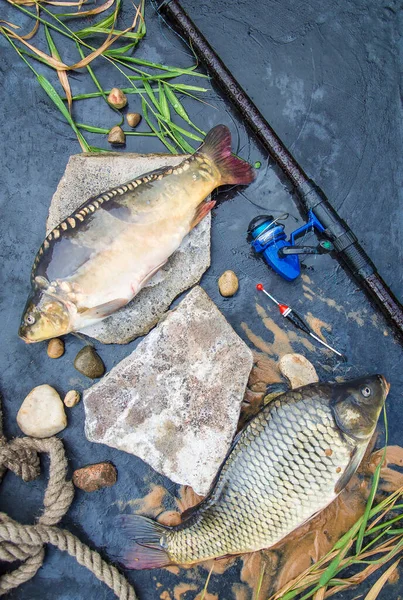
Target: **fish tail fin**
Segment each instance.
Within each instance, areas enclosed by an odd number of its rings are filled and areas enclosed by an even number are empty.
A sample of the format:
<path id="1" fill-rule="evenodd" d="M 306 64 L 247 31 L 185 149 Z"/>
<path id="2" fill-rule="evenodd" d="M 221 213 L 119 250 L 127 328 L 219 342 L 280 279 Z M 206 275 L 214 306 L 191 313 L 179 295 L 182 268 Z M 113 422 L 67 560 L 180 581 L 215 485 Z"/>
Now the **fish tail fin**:
<path id="1" fill-rule="evenodd" d="M 117 558 L 126 568 L 135 570 L 159 568 L 173 564 L 167 551 L 161 544 L 165 535 L 171 528 L 160 524 L 153 520 L 143 516 L 137 515 L 121 515 L 119 518 L 119 524 L 130 540 L 130 544 L 124 555 Z"/>
<path id="2" fill-rule="evenodd" d="M 224 125 L 217 125 L 208 132 L 205 139 L 198 152 L 207 156 L 215 165 L 219 171 L 222 179 L 221 184 L 241 184 L 245 185 L 250 183 L 254 180 L 255 176 L 253 169 L 247 162 L 240 159 L 231 153 L 231 135 L 229 129 Z"/>

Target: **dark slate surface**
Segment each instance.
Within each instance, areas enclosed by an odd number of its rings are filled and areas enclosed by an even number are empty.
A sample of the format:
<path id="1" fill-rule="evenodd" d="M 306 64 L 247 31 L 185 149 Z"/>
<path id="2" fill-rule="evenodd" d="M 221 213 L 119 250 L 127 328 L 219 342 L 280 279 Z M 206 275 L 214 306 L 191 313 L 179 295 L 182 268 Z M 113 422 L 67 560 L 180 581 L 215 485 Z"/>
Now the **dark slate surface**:
<path id="1" fill-rule="evenodd" d="M 395 293 L 403 297 L 402 258 L 403 226 L 401 116 L 399 80 L 401 69 L 401 14 L 399 2 L 371 0 L 293 2 L 268 0 L 207 1 L 185 0 L 185 7 L 309 174 L 322 186 L 337 209 L 351 226 Z M 255 283 L 261 279 L 272 292 L 304 313 L 310 312 L 334 327 L 329 339 L 349 357 L 346 366 L 320 351 L 305 354 L 317 365 L 321 378 L 377 371 L 385 374 L 392 384 L 388 405 L 391 443 L 400 443 L 402 422 L 401 393 L 403 382 L 402 351 L 388 328 L 358 288 L 329 256 L 305 261 L 316 296 L 312 302 L 303 296 L 302 280 L 286 285 L 249 251 L 245 231 L 251 218 L 262 212 L 288 212 L 301 222 L 294 202 L 273 169 L 223 97 L 213 90 L 208 99 L 217 109 L 191 102 L 186 105 L 193 119 L 204 129 L 221 122 L 229 124 L 240 153 L 251 161 L 263 161 L 256 183 L 243 192 L 222 193 L 218 199 L 225 200 L 214 211 L 212 233 L 212 265 L 201 283 L 237 331 L 247 342 L 241 321 L 270 343 L 272 335 L 264 326 L 255 309 Z M 84 390 L 90 382 L 73 369 L 73 358 L 83 343 L 70 336 L 66 340 L 66 357 L 55 363 L 47 358 L 45 344 L 27 346 L 16 337 L 20 316 L 26 298 L 32 260 L 43 236 L 49 202 L 70 154 L 80 152 L 75 137 L 25 66 L 4 39 L 0 38 L 2 160 L 0 174 L 2 211 L 1 228 L 1 313 L 2 319 L 1 372 L 7 436 L 20 435 L 15 419 L 20 403 L 33 386 L 48 382 L 64 393 L 73 388 Z M 83 429 L 84 414 L 82 404 L 68 412 L 69 426 L 62 434 L 71 469 L 102 460 L 112 460 L 119 470 L 119 481 L 114 487 L 89 495 L 79 491 L 63 525 L 105 553 L 117 542 L 110 519 L 118 510 L 116 503 L 145 495 L 153 482 L 168 486 L 174 495 L 176 488 L 134 457 L 85 440 Z M 70 558 L 49 547 L 45 565 L 33 580 L 10 594 L 12 599 L 110 599 L 113 594 Z M 187 50 L 147 6 L 147 37 L 137 50 L 140 57 L 169 64 L 190 65 Z M 40 511 L 45 479 L 26 485 L 9 473 L 0 487 L 0 509 L 26 524 Z M 142 600 L 158 599 L 163 589 L 171 591 L 182 578 L 164 571 L 129 574 Z M 113 115 L 101 101 L 77 104 L 76 120 L 105 127 L 115 124 Z M 232 300 L 220 298 L 215 279 L 229 267 L 240 275 L 240 291 Z M 209 589 L 222 600 L 233 599 L 232 584 L 239 579 L 239 563 L 223 577 L 213 576 Z M 135 344 L 125 347 L 97 347 L 109 369 L 130 352 Z M 107 65 L 97 61 L 96 72 L 105 86 L 125 84 Z M 126 151 L 163 151 L 158 141 L 129 139 Z M 26 26 L 25 16 L 3 2 L 0 17 Z M 75 91 L 94 90 L 88 76 L 75 72 L 71 79 Z M 75 50 L 56 37 L 64 61 L 76 61 Z M 132 17 L 132 2 L 124 0 L 122 24 Z M 198 569 L 193 574 L 201 591 L 207 572 Z M 398 588 L 386 588 L 379 597 L 385 599 L 398 596 Z M 87 134 L 94 144 L 107 147 L 106 141 Z M 130 97 L 130 109 L 140 109 L 134 95 Z M 196 590 L 181 596 L 185 600 L 194 599 Z M 298 222 L 290 217 L 286 227 L 295 228 Z M 358 592 L 350 592 L 342 597 L 352 599 Z M 38 66 L 38 71 L 49 74 L 45 67 Z M 275 312 L 269 314 L 282 325 Z M 157 579 L 164 587 L 156 588 Z"/>

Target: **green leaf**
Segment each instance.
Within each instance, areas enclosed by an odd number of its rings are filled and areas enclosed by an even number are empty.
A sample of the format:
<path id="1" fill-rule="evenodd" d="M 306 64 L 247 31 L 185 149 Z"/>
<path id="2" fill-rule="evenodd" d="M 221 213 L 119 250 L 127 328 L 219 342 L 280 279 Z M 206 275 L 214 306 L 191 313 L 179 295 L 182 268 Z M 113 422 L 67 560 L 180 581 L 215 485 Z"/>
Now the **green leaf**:
<path id="1" fill-rule="evenodd" d="M 165 94 L 163 86 L 160 81 L 158 84 L 159 96 L 159 103 L 161 111 L 161 113 L 165 119 L 170 120 L 170 111 L 168 102 Z"/>
<path id="2" fill-rule="evenodd" d="M 203 142 L 203 138 L 192 133 L 182 128 L 176 124 L 172 122 L 172 121 L 161 116 L 160 118 L 165 122 L 174 130 L 184 135 L 189 138 L 199 142 Z M 194 152 L 194 149 L 191 151 Z"/>
<path id="3" fill-rule="evenodd" d="M 144 118 L 147 123 L 152 131 L 157 135 L 162 143 L 169 149 L 172 154 L 176 154 L 177 152 L 175 148 L 166 140 L 164 135 L 159 131 L 156 128 L 152 123 L 148 115 L 148 110 L 146 102 L 143 97 L 142 100 L 142 110 Z"/>
<path id="4" fill-rule="evenodd" d="M 160 111 L 160 106 L 158 101 L 148 81 L 144 80 L 143 82 L 144 88 L 147 94 L 157 110 Z"/>
<path id="5" fill-rule="evenodd" d="M 163 65 L 158 63 L 154 63 L 149 61 L 132 57 L 125 56 L 122 60 L 135 64 L 165 71 L 175 72 L 182 75 L 186 75 L 195 76 L 203 78 L 209 78 L 209 76 L 199 72 L 195 72 L 197 65 L 187 68 L 183 68 L 171 66 Z M 109 55 L 109 53 L 114 51 L 106 50 L 105 54 Z"/>
<path id="6" fill-rule="evenodd" d="M 49 30 L 48 26 L 44 25 L 45 34 L 49 48 L 50 51 L 52 55 L 56 56 L 57 59 L 61 61 L 62 60 L 60 55 L 54 42 L 49 31 Z"/>
<path id="7" fill-rule="evenodd" d="M 73 96 L 73 100 L 82 100 L 92 98 L 96 98 L 102 95 L 102 93 L 100 92 L 91 92 L 93 93 L 82 94 L 78 94 L 80 95 Z M 124 93 L 127 94 L 143 94 L 147 91 L 143 88 L 121 88 Z M 105 90 L 105 94 L 109 95 L 109 94 L 111 90 Z M 152 91 L 156 91 L 158 90 L 154 90 Z"/>
<path id="8" fill-rule="evenodd" d="M 172 131 L 172 133 L 175 139 L 183 151 L 189 154 L 193 154 L 195 150 L 194 149 L 177 131 Z"/>
<path id="9" fill-rule="evenodd" d="M 206 92 L 210 91 L 209 88 L 203 88 L 201 87 L 184 84 L 172 84 L 172 87 L 179 91 L 191 91 Z"/>
<path id="10" fill-rule="evenodd" d="M 49 81 L 42 75 L 38 74 L 37 77 L 38 81 L 44 90 L 60 111 L 68 122 L 76 134 L 82 148 L 86 152 L 90 152 L 90 147 L 81 133 L 78 129 L 68 110 L 67 109 L 64 104 L 63 101 L 55 89 Z"/>

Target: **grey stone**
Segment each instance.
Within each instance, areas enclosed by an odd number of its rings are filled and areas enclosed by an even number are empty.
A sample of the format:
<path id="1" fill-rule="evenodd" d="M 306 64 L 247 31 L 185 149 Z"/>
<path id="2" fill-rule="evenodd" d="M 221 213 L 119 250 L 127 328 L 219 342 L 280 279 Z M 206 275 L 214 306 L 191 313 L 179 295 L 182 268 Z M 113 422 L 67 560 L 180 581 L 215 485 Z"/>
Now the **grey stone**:
<path id="1" fill-rule="evenodd" d="M 139 336 L 145 335 L 158 321 L 178 295 L 198 282 L 210 264 L 210 236 L 211 218 L 208 214 L 200 224 L 188 234 L 177 251 L 172 255 L 164 267 L 158 272 L 129 304 L 98 324 L 84 329 L 83 333 L 104 343 L 127 343 Z M 186 155 L 176 156 L 159 154 L 147 155 L 111 152 L 100 154 L 82 154 L 71 156 L 63 176 L 52 199 L 47 220 L 47 233 L 63 220 L 88 198 L 147 172 L 163 166 L 176 165 L 184 159 Z"/>
<path id="2" fill-rule="evenodd" d="M 74 363 L 74 367 L 80 372 L 86 376 L 90 378 L 94 379 L 102 377 L 105 371 L 105 367 L 103 361 L 97 353 L 92 346 L 87 345 L 79 351 L 75 358 Z"/>
<path id="3" fill-rule="evenodd" d="M 116 366 L 99 382 L 84 392 L 83 398 L 86 416 L 85 431 L 89 441 L 102 443 L 139 456 L 156 470 L 177 483 L 190 485 L 198 494 L 206 494 L 219 466 L 226 455 L 237 426 L 240 409 L 253 360 L 251 351 L 238 336 L 215 305 L 203 290 L 197 285 L 138 346 L 133 352 Z"/>

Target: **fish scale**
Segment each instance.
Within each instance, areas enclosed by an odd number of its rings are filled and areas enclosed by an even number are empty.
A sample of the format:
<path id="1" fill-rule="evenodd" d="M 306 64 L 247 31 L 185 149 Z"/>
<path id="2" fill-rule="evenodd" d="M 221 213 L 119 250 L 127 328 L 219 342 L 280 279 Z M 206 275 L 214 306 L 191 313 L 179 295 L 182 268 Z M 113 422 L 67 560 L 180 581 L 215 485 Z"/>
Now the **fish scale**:
<path id="1" fill-rule="evenodd" d="M 330 503 L 345 486 L 358 467 L 373 433 L 389 387 L 382 375 L 374 375 L 339 384 L 313 384 L 287 393 L 275 399 L 258 413 L 235 439 L 233 445 L 218 474 L 207 497 L 198 505 L 182 515 L 182 524 L 169 528 L 139 515 L 124 515 L 123 523 L 132 540 L 124 560 L 126 567 L 136 569 L 161 567 L 171 564 L 187 564 L 227 555 L 243 554 L 272 546 Z"/>
<path id="2" fill-rule="evenodd" d="M 176 166 L 164 167 L 106 191 L 86 201 L 49 233 L 37 253 L 31 275 L 31 290 L 22 318 L 18 335 L 29 344 L 84 329 L 101 321 L 130 302 L 179 247 L 185 237 L 209 212 L 216 203 L 208 198 L 217 186 L 228 184 L 249 183 L 255 178 L 251 166 L 231 154 L 231 136 L 227 127 L 219 124 L 209 132 L 199 150 Z"/>
<path id="3" fill-rule="evenodd" d="M 193 526 L 167 535 L 167 544 L 170 556 L 180 563 L 192 562 L 194 557 L 185 540 L 190 536 L 198 541 L 199 559 L 206 558 L 222 553 L 224 546 L 225 554 L 238 553 L 241 545 L 243 551 L 251 551 L 272 545 L 316 511 L 317 503 L 329 502 L 335 497 L 334 488 L 340 476 L 336 469 L 345 469 L 349 462 L 353 446 L 341 433 L 334 421 L 330 406 L 322 406 L 323 411 L 318 411 L 318 399 L 315 392 L 302 400 L 300 391 L 289 394 L 287 402 L 277 400 L 263 410 L 241 436 L 218 480 L 216 490 L 211 496 L 205 507 L 201 508 Z M 330 457 L 324 454 L 330 443 L 333 451 Z M 315 429 L 312 425 L 319 416 L 321 420 Z M 206 530 L 210 533 L 208 543 L 204 538 Z M 256 488 L 265 493 L 259 495 L 253 493 Z M 240 494 L 243 500 L 241 505 L 237 499 Z M 289 420 L 289 413 L 297 419 Z M 318 447 L 318 436 L 322 433 Z M 219 496 L 220 505 L 216 504 Z"/>

